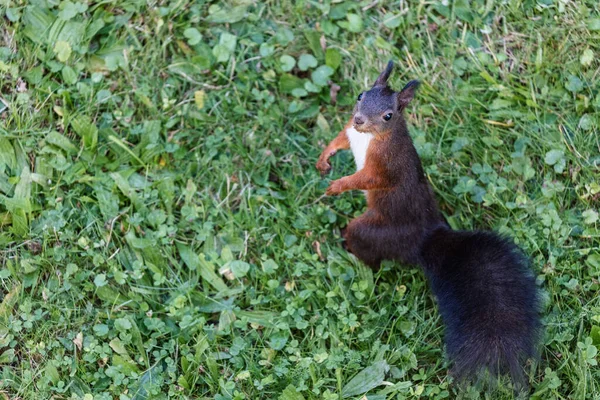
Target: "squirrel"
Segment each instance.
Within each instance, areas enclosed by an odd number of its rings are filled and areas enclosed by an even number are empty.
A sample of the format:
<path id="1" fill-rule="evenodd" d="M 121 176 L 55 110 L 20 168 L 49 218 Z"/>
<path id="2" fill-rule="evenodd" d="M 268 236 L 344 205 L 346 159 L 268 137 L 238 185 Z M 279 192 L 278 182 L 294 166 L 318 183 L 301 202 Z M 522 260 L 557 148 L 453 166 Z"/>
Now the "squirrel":
<path id="1" fill-rule="evenodd" d="M 411 80 L 400 92 L 393 91 L 387 84 L 394 65 L 391 60 L 370 89 L 359 94 L 351 118 L 338 135 L 322 152 L 315 167 L 324 175 L 332 169 L 329 160 L 338 150 L 351 149 L 356 163 L 357 173 L 330 182 L 325 194 L 332 196 L 351 190 L 366 191 L 367 212 L 353 220 L 341 231 L 346 249 L 370 267 L 377 269 L 383 260 L 392 260 L 421 267 L 436 298 L 445 328 L 446 352 L 451 365 L 450 373 L 459 383 L 481 377 L 487 372 L 490 377 L 509 374 L 516 388 L 525 386 L 523 367 L 528 358 L 536 358 L 541 332 L 539 293 L 528 260 L 512 241 L 493 232 L 452 230 L 440 211 L 407 128 L 403 112 L 415 95 L 420 82 Z"/>

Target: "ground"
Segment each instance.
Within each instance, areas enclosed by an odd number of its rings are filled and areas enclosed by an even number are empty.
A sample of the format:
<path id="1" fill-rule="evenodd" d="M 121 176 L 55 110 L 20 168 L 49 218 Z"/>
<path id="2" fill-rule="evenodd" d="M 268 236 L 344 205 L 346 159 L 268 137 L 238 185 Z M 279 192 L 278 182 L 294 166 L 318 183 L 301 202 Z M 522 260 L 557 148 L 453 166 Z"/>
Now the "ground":
<path id="1" fill-rule="evenodd" d="M 600 370 L 596 367 L 600 333 L 600 223 L 598 219 L 600 151 L 600 13 L 595 0 L 269 1 L 140 1 L 0 0 L 0 393 L 6 399 L 322 399 L 357 398 L 380 399 L 427 398 L 512 398 L 512 391 L 505 385 L 493 392 L 457 388 L 448 376 L 443 349 L 443 326 L 422 272 L 413 267 L 389 264 L 374 274 L 342 249 L 339 229 L 365 209 L 364 197 L 359 191 L 325 198 L 327 183 L 355 169 L 349 152 L 336 155 L 331 175 L 321 178 L 314 166 L 321 149 L 347 121 L 358 92 L 369 87 L 390 58 L 398 64 L 390 82 L 397 90 L 413 78 L 423 82 L 406 115 L 411 133 L 442 209 L 453 228 L 490 229 L 509 234 L 530 257 L 543 295 L 545 332 L 539 364 L 529 368 L 532 399 L 594 399 L 600 391 Z"/>

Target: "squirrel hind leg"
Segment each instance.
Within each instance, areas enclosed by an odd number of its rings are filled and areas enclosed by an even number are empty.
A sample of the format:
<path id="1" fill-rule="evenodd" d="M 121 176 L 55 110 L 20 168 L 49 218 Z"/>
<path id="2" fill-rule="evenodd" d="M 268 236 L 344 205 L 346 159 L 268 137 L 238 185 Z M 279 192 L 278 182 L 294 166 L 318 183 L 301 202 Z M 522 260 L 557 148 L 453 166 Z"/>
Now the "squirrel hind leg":
<path id="1" fill-rule="evenodd" d="M 372 219 L 365 216 L 362 216 L 352 221 L 349 225 L 341 231 L 342 235 L 345 239 L 343 245 L 345 249 L 358 258 L 365 264 L 374 270 L 378 270 L 382 261 L 385 259 L 385 255 L 380 245 L 380 237 L 386 234 L 387 229 Z"/>
<path id="2" fill-rule="evenodd" d="M 343 239 L 342 244 L 343 248 L 347 251 L 351 253 L 353 253 L 352 252 L 347 242 L 347 234 L 348 226 L 347 226 L 343 228 L 340 228 L 340 234 Z"/>
<path id="3" fill-rule="evenodd" d="M 343 233 L 347 246 L 356 257 L 372 268 L 378 269 L 382 260 L 392 260 L 411 265 L 418 265 L 421 259 L 420 253 L 421 245 L 419 238 L 421 228 L 413 226 L 402 227 L 386 221 L 376 214 L 368 212 L 350 222 Z"/>

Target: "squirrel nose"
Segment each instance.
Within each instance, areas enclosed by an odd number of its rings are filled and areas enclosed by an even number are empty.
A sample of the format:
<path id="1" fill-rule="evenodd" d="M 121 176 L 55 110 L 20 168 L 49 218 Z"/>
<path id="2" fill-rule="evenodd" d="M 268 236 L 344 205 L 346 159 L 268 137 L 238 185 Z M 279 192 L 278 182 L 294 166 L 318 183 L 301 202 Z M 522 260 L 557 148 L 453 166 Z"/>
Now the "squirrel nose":
<path id="1" fill-rule="evenodd" d="M 354 124 L 359 125 L 360 125 L 364 124 L 365 120 L 364 117 L 360 116 L 361 115 L 356 115 L 354 118 Z"/>

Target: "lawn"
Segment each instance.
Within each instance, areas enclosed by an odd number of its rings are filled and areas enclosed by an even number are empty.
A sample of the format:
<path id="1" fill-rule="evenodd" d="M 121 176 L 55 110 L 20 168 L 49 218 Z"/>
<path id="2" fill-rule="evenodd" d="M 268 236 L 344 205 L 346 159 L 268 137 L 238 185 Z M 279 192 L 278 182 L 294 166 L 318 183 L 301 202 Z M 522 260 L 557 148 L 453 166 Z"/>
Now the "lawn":
<path id="1" fill-rule="evenodd" d="M 262 399 L 299 400 L 370 399 L 513 398 L 506 385 L 493 392 L 457 388 L 447 375 L 442 326 L 435 302 L 420 269 L 388 263 L 375 274 L 342 249 L 339 229 L 365 209 L 364 196 L 358 191 L 325 198 L 328 182 L 355 170 L 351 153 L 336 155 L 331 175 L 321 178 L 314 166 L 320 151 L 348 120 L 358 92 L 369 87 L 390 58 L 398 64 L 390 82 L 397 90 L 413 78 L 423 82 L 407 113 L 410 131 L 446 218 L 457 229 L 491 229 L 509 234 L 530 257 L 543 296 L 545 333 L 539 363 L 528 368 L 533 399 L 599 399 L 600 385 L 597 350 L 600 345 L 600 134 L 600 10 L 596 1 L 543 0 L 371 1 L 314 0 L 142 1 L 0 0 L 0 395 L 6 399 Z"/>

